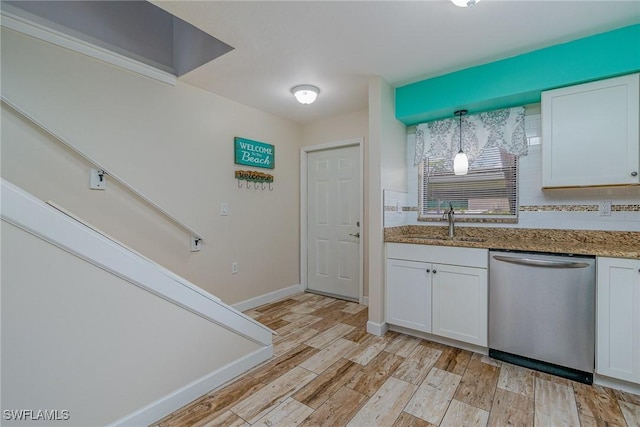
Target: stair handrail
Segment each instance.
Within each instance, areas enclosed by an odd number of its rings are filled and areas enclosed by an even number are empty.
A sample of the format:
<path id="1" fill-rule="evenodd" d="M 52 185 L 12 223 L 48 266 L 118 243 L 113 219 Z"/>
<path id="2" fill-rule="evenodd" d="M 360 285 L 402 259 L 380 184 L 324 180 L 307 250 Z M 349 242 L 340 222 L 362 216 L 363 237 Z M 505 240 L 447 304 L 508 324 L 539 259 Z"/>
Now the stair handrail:
<path id="1" fill-rule="evenodd" d="M 120 177 L 114 174 L 107 168 L 94 159 L 84 153 L 68 140 L 54 132 L 41 122 L 8 99 L 4 95 L 0 94 L 0 98 L 1 102 L 36 126 L 79 156 L 96 168 L 102 171 L 136 196 L 183 229 L 190 233 L 193 238 L 201 241 L 205 240 L 204 235 L 198 232 L 178 219 L 141 192 Z"/>

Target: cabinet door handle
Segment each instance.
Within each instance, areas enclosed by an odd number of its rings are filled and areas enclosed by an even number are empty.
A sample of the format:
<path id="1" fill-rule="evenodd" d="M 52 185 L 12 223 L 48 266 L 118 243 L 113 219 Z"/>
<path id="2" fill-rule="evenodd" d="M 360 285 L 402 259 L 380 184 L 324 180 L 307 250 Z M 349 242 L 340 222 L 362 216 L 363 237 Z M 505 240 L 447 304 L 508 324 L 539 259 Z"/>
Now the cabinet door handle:
<path id="1" fill-rule="evenodd" d="M 433 270 L 433 274 L 436 274 L 438 272 L 435 270 Z"/>
<path id="2" fill-rule="evenodd" d="M 637 171 L 633 171 L 632 173 L 631 171 L 631 176 L 634 177 L 635 177 L 639 174 L 638 173 Z"/>
<path id="3" fill-rule="evenodd" d="M 426 271 L 428 273 L 432 272 L 431 271 L 431 270 L 427 268 Z"/>

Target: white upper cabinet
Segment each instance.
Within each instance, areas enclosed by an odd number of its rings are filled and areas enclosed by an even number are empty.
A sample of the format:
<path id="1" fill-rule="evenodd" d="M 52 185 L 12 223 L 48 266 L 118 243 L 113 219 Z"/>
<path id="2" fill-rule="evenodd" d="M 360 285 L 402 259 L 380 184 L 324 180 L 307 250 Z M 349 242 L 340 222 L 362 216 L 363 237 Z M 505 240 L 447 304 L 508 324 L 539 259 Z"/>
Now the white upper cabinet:
<path id="1" fill-rule="evenodd" d="M 640 112 L 640 73 L 542 92 L 542 188 L 591 186 L 640 184 L 640 134 L 639 130 Z"/>

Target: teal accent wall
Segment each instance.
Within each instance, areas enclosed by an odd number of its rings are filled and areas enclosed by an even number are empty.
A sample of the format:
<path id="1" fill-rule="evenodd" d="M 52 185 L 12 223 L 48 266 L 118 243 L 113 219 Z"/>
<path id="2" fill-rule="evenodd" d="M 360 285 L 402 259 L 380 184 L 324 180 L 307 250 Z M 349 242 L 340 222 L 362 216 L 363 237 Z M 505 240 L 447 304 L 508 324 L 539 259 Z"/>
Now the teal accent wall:
<path id="1" fill-rule="evenodd" d="M 410 125 L 454 116 L 454 111 L 463 108 L 471 113 L 540 102 L 541 91 L 640 71 L 640 23 L 615 30 L 552 46 L 502 60 L 458 71 L 396 88 L 395 117 L 406 125 Z"/>

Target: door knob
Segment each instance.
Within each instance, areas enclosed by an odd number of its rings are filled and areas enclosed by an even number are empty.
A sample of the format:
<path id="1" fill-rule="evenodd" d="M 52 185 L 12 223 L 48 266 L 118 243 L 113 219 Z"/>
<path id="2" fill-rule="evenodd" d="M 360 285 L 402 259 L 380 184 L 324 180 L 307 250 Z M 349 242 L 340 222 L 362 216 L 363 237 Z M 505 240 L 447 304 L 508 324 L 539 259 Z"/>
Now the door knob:
<path id="1" fill-rule="evenodd" d="M 348 235 L 359 238 L 360 237 L 360 233 L 358 232 L 354 233 L 351 233 Z"/>
<path id="2" fill-rule="evenodd" d="M 631 176 L 634 177 L 635 177 L 639 174 L 638 173 L 637 171 L 633 171 L 632 173 L 631 171 Z"/>

